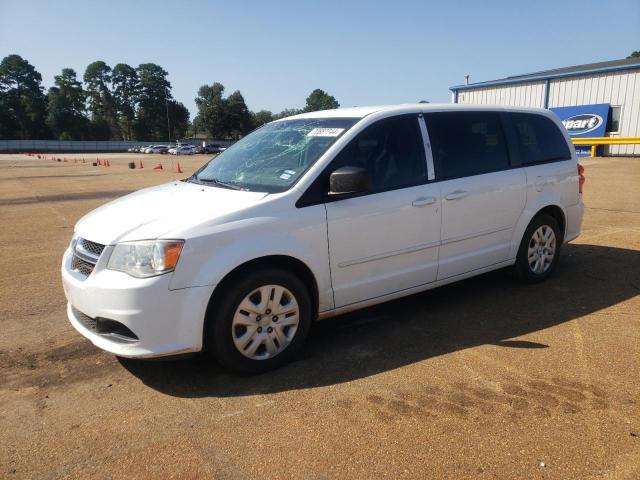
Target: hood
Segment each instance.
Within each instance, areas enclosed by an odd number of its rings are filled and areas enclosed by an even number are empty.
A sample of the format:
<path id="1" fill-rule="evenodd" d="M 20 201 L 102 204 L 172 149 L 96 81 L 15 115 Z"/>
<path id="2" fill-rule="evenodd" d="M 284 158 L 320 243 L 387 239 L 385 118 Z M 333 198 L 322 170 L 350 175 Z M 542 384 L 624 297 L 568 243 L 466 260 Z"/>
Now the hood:
<path id="1" fill-rule="evenodd" d="M 80 219 L 76 225 L 75 232 L 82 237 L 101 244 L 110 245 L 122 241 L 153 239 L 165 236 L 171 232 L 177 232 L 202 223 L 214 221 L 219 218 L 256 204 L 268 194 L 260 192 L 250 192 L 234 190 L 177 181 L 155 187 L 147 188 L 112 201 L 92 211 Z"/>

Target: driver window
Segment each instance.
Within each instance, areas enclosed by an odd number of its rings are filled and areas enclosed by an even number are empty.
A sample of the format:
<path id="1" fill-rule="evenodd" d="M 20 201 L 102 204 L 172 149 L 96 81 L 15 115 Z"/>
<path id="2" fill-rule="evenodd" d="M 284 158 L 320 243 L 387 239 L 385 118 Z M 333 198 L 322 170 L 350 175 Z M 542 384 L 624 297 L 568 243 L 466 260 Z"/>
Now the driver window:
<path id="1" fill-rule="evenodd" d="M 427 179 L 423 144 L 417 118 L 413 116 L 403 116 L 383 120 L 369 127 L 362 132 L 341 151 L 331 164 L 330 171 L 345 166 L 361 167 L 367 170 L 372 180 L 373 192 L 380 192 L 413 186 L 426 183 Z"/>

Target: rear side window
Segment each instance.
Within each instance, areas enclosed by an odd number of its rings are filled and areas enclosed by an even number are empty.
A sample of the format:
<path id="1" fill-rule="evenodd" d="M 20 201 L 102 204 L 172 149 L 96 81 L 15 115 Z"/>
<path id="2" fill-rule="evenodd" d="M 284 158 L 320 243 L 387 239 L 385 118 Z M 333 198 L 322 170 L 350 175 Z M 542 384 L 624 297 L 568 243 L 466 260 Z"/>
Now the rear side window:
<path id="1" fill-rule="evenodd" d="M 564 136 L 554 122 L 545 116 L 525 113 L 510 113 L 509 116 L 514 127 L 517 143 L 519 147 L 523 165 L 568 159 L 572 157 Z"/>
<path id="2" fill-rule="evenodd" d="M 437 175 L 438 179 L 456 178 L 501 170 L 509 167 L 509 159 L 500 120 L 499 114 L 495 112 L 444 112 L 425 115 Z"/>

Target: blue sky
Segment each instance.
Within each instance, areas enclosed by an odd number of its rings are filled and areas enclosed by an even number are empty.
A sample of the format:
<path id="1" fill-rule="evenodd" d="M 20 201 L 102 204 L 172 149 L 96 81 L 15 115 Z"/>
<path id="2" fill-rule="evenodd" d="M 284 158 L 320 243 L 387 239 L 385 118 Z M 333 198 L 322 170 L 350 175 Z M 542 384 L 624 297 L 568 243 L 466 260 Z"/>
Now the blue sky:
<path id="1" fill-rule="evenodd" d="M 239 88 L 251 110 L 267 109 L 276 112 L 289 107 L 301 107 L 310 90 L 321 88 L 336 96 L 342 106 L 411 102 L 422 100 L 450 102 L 449 86 L 462 83 L 467 73 L 473 82 L 557 67 L 621 58 L 640 48 L 640 0 L 600 1 L 469 1 L 445 2 L 388 0 L 384 1 L 193 1 L 172 2 L 150 1 L 78 1 L 0 0 L 0 57 L 15 52 L 30 61 L 42 75 L 47 88 L 63 67 L 73 67 L 81 77 L 87 64 L 100 59 L 112 66 L 122 61 L 133 66 L 155 61 L 169 72 L 173 95 L 195 113 L 194 98 L 200 85 L 222 82 L 229 93 Z"/>

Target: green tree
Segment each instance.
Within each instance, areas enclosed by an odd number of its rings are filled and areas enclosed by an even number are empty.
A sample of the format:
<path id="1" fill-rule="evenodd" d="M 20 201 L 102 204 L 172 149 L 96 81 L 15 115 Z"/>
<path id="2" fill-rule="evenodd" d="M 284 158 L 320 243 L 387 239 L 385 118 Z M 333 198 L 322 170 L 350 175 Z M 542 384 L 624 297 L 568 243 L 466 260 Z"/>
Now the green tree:
<path id="1" fill-rule="evenodd" d="M 195 100 L 198 110 L 197 121 L 198 127 L 204 129 L 213 139 L 221 139 L 226 137 L 227 131 L 227 103 L 223 97 L 224 91 L 224 86 L 217 82 L 211 85 L 204 85 L 199 88 L 198 95 Z"/>
<path id="2" fill-rule="evenodd" d="M 114 101 L 110 87 L 112 73 L 110 67 L 103 61 L 96 61 L 87 66 L 83 78 L 86 85 L 86 89 L 89 111 L 91 113 L 92 129 L 96 134 L 95 138 L 99 140 L 121 139 Z"/>
<path id="3" fill-rule="evenodd" d="M 47 122 L 56 138 L 71 138 L 75 140 L 81 140 L 89 138 L 89 120 L 83 115 L 86 97 L 81 84 L 76 77 L 76 72 L 72 69 L 66 68 L 62 70 L 61 75 L 55 76 L 54 86 L 49 89 L 48 96 L 48 111 Z"/>
<path id="4" fill-rule="evenodd" d="M 226 109 L 227 113 L 226 128 L 226 136 L 234 139 L 238 139 L 250 132 L 252 129 L 252 119 L 251 114 L 240 91 L 236 90 L 226 99 Z"/>
<path id="5" fill-rule="evenodd" d="M 254 129 L 259 127 L 274 120 L 273 112 L 266 110 L 261 110 L 257 112 L 251 112 L 252 121 L 252 125 Z"/>
<path id="6" fill-rule="evenodd" d="M 46 99 L 41 85 L 42 77 L 29 62 L 18 55 L 7 55 L 0 64 L 0 138 L 9 139 L 39 139 L 48 138 L 50 134 L 46 124 Z"/>
<path id="7" fill-rule="evenodd" d="M 190 127 L 189 118 L 189 111 L 182 103 L 171 99 L 168 103 L 168 110 L 171 129 L 171 139 L 178 139 L 186 137 Z"/>
<path id="8" fill-rule="evenodd" d="M 167 124 L 167 113 L 168 103 L 172 98 L 170 91 L 172 86 L 167 79 L 167 72 L 158 65 L 152 63 L 140 64 L 137 70 L 140 86 L 138 97 L 138 107 L 137 116 L 134 128 L 138 139 L 145 140 L 164 140 L 168 139 L 170 134 Z"/>
<path id="9" fill-rule="evenodd" d="M 636 58 L 640 58 L 640 51 L 633 51 L 627 58 L 627 59 Z"/>
<path id="10" fill-rule="evenodd" d="M 339 108 L 340 104 L 338 102 L 335 98 L 324 91 L 320 89 L 314 89 L 311 93 L 306 100 L 306 105 L 304 111 L 307 112 L 331 109 Z"/>
<path id="11" fill-rule="evenodd" d="M 113 68 L 111 78 L 113 98 L 122 137 L 127 140 L 132 140 L 135 138 L 134 133 L 135 109 L 140 88 L 140 84 L 136 70 L 127 64 L 119 63 Z"/>
<path id="12" fill-rule="evenodd" d="M 278 113 L 278 114 L 274 115 L 274 120 L 285 118 L 291 116 L 297 115 L 304 112 L 304 110 L 300 109 L 285 109 Z"/>

